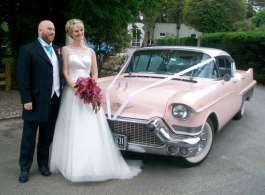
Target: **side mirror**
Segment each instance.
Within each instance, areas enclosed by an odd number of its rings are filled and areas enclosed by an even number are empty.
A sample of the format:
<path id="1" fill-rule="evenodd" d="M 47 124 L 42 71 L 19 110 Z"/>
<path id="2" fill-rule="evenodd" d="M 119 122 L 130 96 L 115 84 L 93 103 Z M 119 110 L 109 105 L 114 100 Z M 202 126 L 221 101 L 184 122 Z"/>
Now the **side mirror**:
<path id="1" fill-rule="evenodd" d="M 223 77 L 224 82 L 225 81 L 229 81 L 231 78 L 232 77 L 228 74 L 225 74 Z"/>

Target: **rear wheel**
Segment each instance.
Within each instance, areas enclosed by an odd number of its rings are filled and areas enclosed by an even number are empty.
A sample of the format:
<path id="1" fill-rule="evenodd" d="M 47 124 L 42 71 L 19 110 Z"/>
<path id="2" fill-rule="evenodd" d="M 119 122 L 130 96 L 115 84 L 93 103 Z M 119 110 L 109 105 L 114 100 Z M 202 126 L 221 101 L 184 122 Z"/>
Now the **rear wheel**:
<path id="1" fill-rule="evenodd" d="M 179 164 L 183 167 L 193 167 L 198 165 L 202 163 L 206 158 L 210 152 L 212 146 L 214 134 L 214 130 L 213 125 L 210 119 L 208 118 L 205 123 L 201 138 L 201 140 L 199 144 L 199 148 L 195 157 L 186 158 L 184 157 L 178 157 L 177 159 Z"/>

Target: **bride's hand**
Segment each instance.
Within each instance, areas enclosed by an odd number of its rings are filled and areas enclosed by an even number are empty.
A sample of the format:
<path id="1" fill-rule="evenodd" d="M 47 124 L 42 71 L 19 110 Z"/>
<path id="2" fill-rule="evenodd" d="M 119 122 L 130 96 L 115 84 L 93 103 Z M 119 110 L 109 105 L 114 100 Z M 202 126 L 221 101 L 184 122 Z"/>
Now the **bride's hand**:
<path id="1" fill-rule="evenodd" d="M 77 88 L 72 88 L 72 89 L 74 92 L 75 94 L 77 92 Z"/>

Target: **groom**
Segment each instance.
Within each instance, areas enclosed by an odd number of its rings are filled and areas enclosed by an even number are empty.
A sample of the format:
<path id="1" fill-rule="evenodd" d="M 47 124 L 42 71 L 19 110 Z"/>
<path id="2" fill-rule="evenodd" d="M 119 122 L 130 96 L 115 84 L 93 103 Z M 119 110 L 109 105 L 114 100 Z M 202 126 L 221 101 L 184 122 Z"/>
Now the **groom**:
<path id="1" fill-rule="evenodd" d="M 38 25 L 38 40 L 32 43 L 21 46 L 19 53 L 17 65 L 17 76 L 21 100 L 23 107 L 22 119 L 24 120 L 23 130 L 21 143 L 19 163 L 21 171 L 19 178 L 19 182 L 27 182 L 28 180 L 29 173 L 33 160 L 37 131 L 38 129 L 37 160 L 38 166 L 40 173 L 44 176 L 49 176 L 50 173 L 48 165 L 49 159 L 49 149 L 53 139 L 54 130 L 59 108 L 61 90 L 62 72 L 62 60 L 57 51 L 60 48 L 52 43 L 55 36 L 55 29 L 54 25 L 51 21 L 45 20 Z"/>

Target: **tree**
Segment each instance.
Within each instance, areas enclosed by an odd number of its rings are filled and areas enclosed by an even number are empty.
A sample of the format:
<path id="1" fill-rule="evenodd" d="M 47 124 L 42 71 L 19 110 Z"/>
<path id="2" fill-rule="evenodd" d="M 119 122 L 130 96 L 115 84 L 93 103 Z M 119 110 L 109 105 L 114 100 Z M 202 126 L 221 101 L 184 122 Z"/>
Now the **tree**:
<path id="1" fill-rule="evenodd" d="M 153 37 L 153 27 L 155 26 L 155 22 L 158 17 L 160 16 L 163 11 L 163 7 L 162 6 L 159 2 L 161 2 L 158 0 L 142 0 L 141 3 L 141 7 L 140 11 L 142 16 L 142 21 L 144 25 L 144 42 L 143 46 L 146 47 L 147 45 L 147 41 L 148 39 Z M 163 2 L 164 0 L 160 1 Z"/>
<path id="2" fill-rule="evenodd" d="M 155 25 L 155 22 L 160 21 L 161 23 L 162 17 L 164 20 L 166 15 L 166 20 L 170 21 L 171 22 L 179 22 L 179 18 L 181 17 L 181 12 L 184 0 L 142 0 L 140 6 L 140 11 L 143 17 L 142 21 L 144 25 L 144 37 L 145 43 L 144 41 L 144 46 L 147 46 L 147 41 L 148 39 L 153 37 L 153 29 Z"/>
<path id="3" fill-rule="evenodd" d="M 114 46 L 117 52 L 122 52 L 130 46 L 131 37 L 128 30 L 128 25 L 136 20 L 139 14 L 139 0 L 122 1 L 124 0 L 113 0 L 109 1 L 103 0 L 69 0 L 68 4 L 65 11 L 65 18 L 74 18 L 81 19 L 85 26 L 85 34 L 87 41 L 96 47 L 101 47 L 102 42 L 104 42 L 108 45 Z M 106 53 L 100 53 L 96 51 L 98 58 L 98 66 L 99 76 L 103 66 L 104 62 L 108 56 Z"/>
<path id="4" fill-rule="evenodd" d="M 217 2 L 214 0 L 202 0 L 198 1 L 190 0 L 186 0 L 186 3 L 184 7 L 183 14 L 184 23 L 190 26 L 199 31 L 206 33 L 218 32 L 231 31 L 233 27 L 233 24 L 246 18 L 247 6 L 244 0 L 220 0 Z"/>
<path id="5" fill-rule="evenodd" d="M 18 54 L 19 48 L 22 45 L 36 40 L 38 36 L 37 31 L 38 25 L 40 21 L 45 19 L 50 20 L 54 23 L 56 28 L 56 32 L 55 43 L 61 44 L 65 42 L 65 37 L 63 32 L 64 30 L 65 20 L 62 15 L 63 11 L 63 6 L 65 1 L 61 0 L 54 1 L 52 0 L 41 1 L 29 0 L 7 0 L 6 7 L 4 14 L 6 15 L 5 20 L 8 24 L 8 35 L 10 42 L 10 46 L 12 50 L 13 57 L 16 59 Z"/>
<path id="6" fill-rule="evenodd" d="M 125 48 L 125 39 L 128 42 L 129 37 L 127 31 L 128 23 L 134 21 L 139 12 L 138 9 L 139 4 L 137 0 L 124 1 L 120 0 L 104 1 L 106 0 L 48 0 L 44 1 L 26 0 L 5 0 L 7 6 L 3 10 L 4 15 L 8 15 L 5 19 L 9 27 L 9 38 L 11 42 L 14 54 L 18 52 L 18 48 L 23 44 L 36 40 L 37 36 L 37 26 L 40 21 L 46 19 L 50 20 L 55 24 L 56 30 L 56 36 L 54 42 L 60 45 L 65 45 L 65 31 L 64 27 L 67 20 L 74 18 L 82 19 L 84 23 L 86 31 L 85 32 L 86 38 L 89 38 L 92 43 L 98 43 L 102 39 L 109 43 L 115 43 L 120 46 L 123 45 Z"/>
<path id="7" fill-rule="evenodd" d="M 139 4 L 137 0 L 124 1 L 120 0 L 104 1 L 106 0 L 70 0 L 67 9 L 65 13 L 65 18 L 75 18 L 82 19 L 85 25 L 85 34 L 88 41 L 95 45 L 99 45 L 102 40 L 108 44 L 115 44 L 116 49 L 120 50 L 128 47 L 128 44 L 131 38 L 128 33 L 128 24 L 134 21 L 138 14 L 138 6 Z"/>
<path id="8" fill-rule="evenodd" d="M 125 48 L 127 48 L 131 38 L 128 33 L 127 27 L 139 14 L 139 4 L 138 0 L 132 0 L 128 1 L 116 0 L 107 1 L 103 0 L 48 0 L 44 1 L 28 0 L 1 0 L 0 9 L 1 7 L 1 15 L 6 17 L 1 20 L 7 22 L 9 31 L 8 34 L 13 57 L 17 59 L 19 47 L 24 44 L 37 40 L 37 27 L 40 21 L 45 20 L 50 20 L 54 23 L 56 30 L 56 34 L 54 43 L 62 46 L 65 45 L 65 25 L 66 21 L 73 18 L 77 18 L 83 20 L 85 27 L 85 35 L 93 45 L 99 44 L 103 40 L 109 44 L 115 44 L 116 49 L 120 51 Z"/>
<path id="9" fill-rule="evenodd" d="M 251 19 L 252 23 L 257 27 L 260 27 L 265 25 L 265 9 L 262 9 L 262 10 L 256 13 Z"/>

